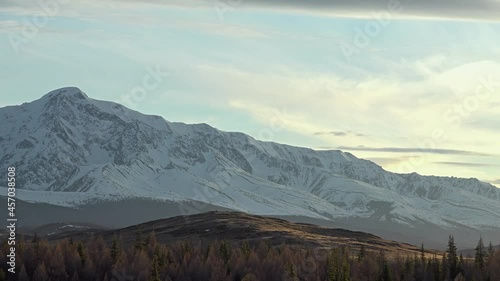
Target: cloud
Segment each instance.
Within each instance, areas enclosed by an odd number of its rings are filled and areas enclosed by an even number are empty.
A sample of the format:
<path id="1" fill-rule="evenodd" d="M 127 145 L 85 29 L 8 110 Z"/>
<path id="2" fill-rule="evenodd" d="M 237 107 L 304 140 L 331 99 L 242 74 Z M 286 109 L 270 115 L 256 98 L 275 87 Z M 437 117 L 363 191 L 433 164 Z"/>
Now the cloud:
<path id="1" fill-rule="evenodd" d="M 475 119 L 465 123 L 464 125 L 470 127 L 468 128 L 485 130 L 491 132 L 500 132 L 500 124 L 498 121 L 498 116 L 499 114 L 493 111 L 499 107 L 495 108 L 492 108 L 491 113 L 492 114 L 485 113 L 481 114 L 483 115 L 475 118 Z"/>
<path id="2" fill-rule="evenodd" d="M 479 163 L 461 162 L 449 162 L 444 161 L 440 162 L 434 162 L 432 163 L 443 165 L 457 166 L 470 167 L 496 167 L 500 166 L 500 165 L 496 164 L 483 163 Z"/>
<path id="3" fill-rule="evenodd" d="M 484 0 L 472 1 L 440 0 L 441 1 L 427 0 L 412 1 L 408 0 L 312 0 L 307 1 L 301 0 L 290 0 L 286 1 L 276 0 L 244 0 L 244 5 L 279 10 L 292 10 L 295 12 L 302 12 L 317 13 L 325 15 L 370 18 L 374 17 L 374 14 L 392 11 L 392 17 L 448 18 L 457 19 L 500 20 L 500 2 Z"/>
<path id="4" fill-rule="evenodd" d="M 500 2 L 487 0 L 467 1 L 445 0 L 436 1 L 434 0 L 420 0 L 416 1 L 408 0 L 311 0 L 307 1 L 301 0 L 248 0 L 226 1 L 202 0 L 125 0 L 118 3 L 161 5 L 180 7 L 194 7 L 215 10 L 227 9 L 237 11 L 238 9 L 253 8 L 299 13 L 308 13 L 321 14 L 327 16 L 341 16 L 352 17 L 371 18 L 378 13 L 398 10 L 392 13 L 392 17 L 412 17 L 435 18 L 466 19 L 491 20 L 497 21 L 500 20 Z M 84 2 L 109 3 L 117 3 L 117 0 L 107 0 L 101 1 L 96 0 Z M 23 2 L 26 5 L 27 0 L 15 1 L 8 0 L 11 4 L 19 2 Z"/>
<path id="5" fill-rule="evenodd" d="M 308 14 L 317 14 L 327 16 L 366 18 L 373 18 L 384 13 L 392 17 L 408 18 L 406 17 L 449 19 L 500 21 L 500 2 L 488 0 L 467 1 L 445 0 L 420 0 L 416 1 L 410 0 L 311 0 L 307 1 L 301 0 L 239 0 L 235 1 L 211 0 L 130 0 L 119 1 L 113 0 L 100 0 L 87 1 L 73 0 L 72 2 L 79 4 L 85 2 L 86 5 L 102 6 L 145 5 L 150 5 L 186 8 L 200 8 L 213 11 L 222 11 L 227 10 L 236 11 L 246 9 L 259 9 Z M 9 0 L 0 1 L 0 7 L 15 9 L 19 11 L 39 10 L 38 1 L 22 0 L 15 1 Z"/>
<path id="6" fill-rule="evenodd" d="M 491 183 L 495 184 L 499 184 L 500 186 L 500 179 L 498 179 L 491 182 Z"/>
<path id="7" fill-rule="evenodd" d="M 411 157 L 406 156 L 404 157 L 372 157 L 366 158 L 366 159 L 376 163 L 381 166 L 386 166 L 398 164 L 404 161 L 406 161 Z"/>
<path id="8" fill-rule="evenodd" d="M 364 134 L 358 133 L 351 131 L 330 131 L 328 132 L 316 132 L 312 135 L 318 136 L 325 135 L 332 135 L 338 137 L 351 136 L 362 137 L 366 135 Z"/>
<path id="9" fill-rule="evenodd" d="M 0 20 L 0 34 L 5 33 L 18 32 L 22 32 L 22 26 L 19 22 L 12 20 Z"/>
<path id="10" fill-rule="evenodd" d="M 390 147 L 376 147 L 358 146 L 354 147 L 350 146 L 340 146 L 332 149 L 346 150 L 349 151 L 360 151 L 379 152 L 402 153 L 424 153 L 437 154 L 456 155 L 479 156 L 494 156 L 491 154 L 489 154 L 471 151 L 450 149 L 440 149 L 418 148 L 412 148 Z M 321 147 L 321 149 L 331 149 L 333 148 L 327 147 Z"/>

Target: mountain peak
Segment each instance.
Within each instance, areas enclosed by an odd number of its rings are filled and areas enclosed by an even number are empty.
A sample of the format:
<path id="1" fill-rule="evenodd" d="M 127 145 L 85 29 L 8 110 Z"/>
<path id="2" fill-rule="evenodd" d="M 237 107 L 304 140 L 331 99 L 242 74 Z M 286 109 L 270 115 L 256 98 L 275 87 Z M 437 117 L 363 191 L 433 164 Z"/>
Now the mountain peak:
<path id="1" fill-rule="evenodd" d="M 49 100 L 58 99 L 62 97 L 68 98 L 74 100 L 85 100 L 89 101 L 88 97 L 83 91 L 76 87 L 66 87 L 58 89 L 57 89 L 50 92 L 43 97 L 42 96 L 42 100 Z"/>

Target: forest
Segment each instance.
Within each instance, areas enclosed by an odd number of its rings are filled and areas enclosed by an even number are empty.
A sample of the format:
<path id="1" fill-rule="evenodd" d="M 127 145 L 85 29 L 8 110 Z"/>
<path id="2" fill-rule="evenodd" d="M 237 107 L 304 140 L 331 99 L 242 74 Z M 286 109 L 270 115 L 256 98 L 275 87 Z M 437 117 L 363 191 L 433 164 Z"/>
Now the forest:
<path id="1" fill-rule="evenodd" d="M 107 243 L 102 236 L 96 236 L 86 241 L 75 241 L 67 239 L 49 243 L 46 239 L 41 239 L 35 236 L 29 239 L 21 238 L 17 243 L 16 274 L 8 273 L 7 256 L 9 245 L 4 241 L 0 249 L 0 280 L 37 281 L 163 281 L 167 280 L 192 281 L 214 280 L 227 281 L 286 280 L 353 281 L 361 280 L 386 281 L 469 281 L 500 281 L 500 251 L 495 251 L 490 244 L 487 248 L 480 238 L 474 257 L 464 257 L 458 253 L 454 238 L 450 235 L 446 251 L 439 255 L 427 256 L 422 244 L 420 255 L 404 256 L 400 255 L 392 256 L 382 251 L 371 251 L 369 245 L 353 250 L 347 245 L 330 249 L 312 249 L 292 247 L 285 245 L 272 245 L 270 241 L 230 243 L 225 241 L 198 242 L 186 241 L 179 241 L 171 245 L 159 243 L 154 232 L 144 236 L 140 234 L 127 246 L 116 236 Z"/>

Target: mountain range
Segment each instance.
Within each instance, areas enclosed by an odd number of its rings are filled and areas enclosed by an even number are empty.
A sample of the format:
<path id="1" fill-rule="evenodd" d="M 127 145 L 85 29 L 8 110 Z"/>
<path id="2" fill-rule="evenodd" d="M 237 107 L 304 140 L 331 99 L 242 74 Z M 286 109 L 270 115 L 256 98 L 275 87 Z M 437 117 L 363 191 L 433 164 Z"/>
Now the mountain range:
<path id="1" fill-rule="evenodd" d="M 0 108 L 0 170 L 5 171 L 12 166 L 16 167 L 18 192 L 15 197 L 26 202 L 75 209 L 80 209 L 93 204 L 124 202 L 128 200 L 146 200 L 169 203 L 191 203 L 188 210 L 180 209 L 179 214 L 201 213 L 213 206 L 259 215 L 290 217 L 327 222 L 350 223 L 361 231 L 369 227 L 375 234 L 396 228 L 404 238 L 413 233 L 424 233 L 438 229 L 440 234 L 456 232 L 466 233 L 472 243 L 481 234 L 493 237 L 500 237 L 500 189 L 479 180 L 450 177 L 424 176 L 415 173 L 399 174 L 387 171 L 373 162 L 358 158 L 351 153 L 335 150 L 316 150 L 257 140 L 242 133 L 224 132 L 205 124 L 189 124 L 170 122 L 159 116 L 144 115 L 116 103 L 93 99 L 77 88 L 64 88 L 50 92 L 38 100 L 20 105 Z M 5 188 L 1 188 L 3 197 L 7 193 Z M 439 237 L 440 242 L 447 238 Z"/>

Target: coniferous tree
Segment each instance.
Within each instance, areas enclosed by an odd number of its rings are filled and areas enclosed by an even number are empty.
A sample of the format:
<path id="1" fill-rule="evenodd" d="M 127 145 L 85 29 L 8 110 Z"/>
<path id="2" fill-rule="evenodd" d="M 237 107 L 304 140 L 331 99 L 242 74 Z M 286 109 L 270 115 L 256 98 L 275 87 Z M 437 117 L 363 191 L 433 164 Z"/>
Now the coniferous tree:
<path id="1" fill-rule="evenodd" d="M 425 254 L 424 245 L 422 242 L 421 247 L 420 254 L 421 256 L 421 260 L 423 264 L 425 261 Z"/>
<path id="2" fill-rule="evenodd" d="M 349 261 L 349 256 L 347 252 L 346 252 L 343 258 L 342 269 L 341 268 L 342 272 L 341 281 L 350 281 L 351 279 L 351 269 Z"/>
<path id="3" fill-rule="evenodd" d="M 446 253 L 447 252 L 443 253 L 441 264 L 441 268 L 440 273 L 441 273 L 440 277 L 435 280 L 446 280 L 448 272 L 449 272 L 449 264 L 448 257 Z"/>
<path id="4" fill-rule="evenodd" d="M 411 276 L 413 272 L 414 268 L 413 262 L 412 261 L 408 255 L 405 260 L 404 269 L 404 276 Z"/>
<path id="5" fill-rule="evenodd" d="M 219 250 L 220 255 L 225 264 L 227 264 L 228 261 L 230 256 L 230 251 L 229 247 L 225 241 L 226 240 L 223 240 L 220 245 Z"/>
<path id="6" fill-rule="evenodd" d="M 449 238 L 447 250 L 447 258 L 448 268 L 450 276 L 450 278 L 454 279 L 455 278 L 457 274 L 458 264 L 457 247 L 455 243 L 454 238 L 451 234 Z"/>
<path id="7" fill-rule="evenodd" d="M 39 239 L 37 234 L 36 231 L 32 240 L 32 243 L 34 251 L 34 261 L 36 267 L 41 261 L 39 245 Z"/>
<path id="8" fill-rule="evenodd" d="M 111 255 L 113 263 L 114 264 L 116 264 L 120 256 L 121 252 L 120 246 L 117 238 L 114 234 L 111 249 Z"/>
<path id="9" fill-rule="evenodd" d="M 86 255 L 84 247 L 82 243 L 80 242 L 78 242 L 77 246 L 77 250 L 79 257 L 80 255 L 81 263 L 84 267 L 85 266 L 86 260 Z"/>
<path id="10" fill-rule="evenodd" d="M 157 254 L 155 254 L 153 258 L 152 264 L 150 281 L 161 281 L 160 270 L 160 263 L 159 258 Z"/>
<path id="11" fill-rule="evenodd" d="M 250 246 L 247 240 L 246 239 L 243 243 L 242 248 L 242 252 L 246 259 L 248 259 L 248 258 L 250 254 L 251 250 Z"/>
<path id="12" fill-rule="evenodd" d="M 82 275 L 81 279 L 84 280 L 96 280 L 96 277 L 97 273 L 96 268 L 94 264 L 94 262 L 90 257 L 85 260 L 85 264 L 82 269 Z"/>
<path id="13" fill-rule="evenodd" d="M 48 277 L 46 267 L 44 263 L 43 262 L 39 264 L 33 274 L 33 281 L 48 281 Z"/>
<path id="14" fill-rule="evenodd" d="M 153 231 L 151 231 L 150 235 L 147 241 L 147 242 L 150 247 L 154 249 L 157 245 L 158 242 L 156 236 L 154 229 Z"/>
<path id="15" fill-rule="evenodd" d="M 485 249 L 482 237 L 480 237 L 480 239 L 476 248 L 475 249 L 475 265 L 482 269 L 484 266 L 485 260 Z"/>
<path id="16" fill-rule="evenodd" d="M 389 266 L 387 260 L 384 259 L 383 264 L 382 274 L 380 278 L 381 281 L 390 281 L 392 280 L 390 271 Z"/>
<path id="17" fill-rule="evenodd" d="M 359 263 L 364 257 L 365 255 L 365 248 L 364 244 L 362 244 L 359 252 L 358 253 L 357 259 Z"/>
<path id="18" fill-rule="evenodd" d="M 205 251 L 204 257 L 203 261 L 206 262 L 208 258 L 211 251 L 211 245 L 208 245 Z"/>
<path id="19" fill-rule="evenodd" d="M 230 249 L 227 241 L 204 244 L 182 241 L 169 246 L 158 242 L 153 252 L 150 244 L 143 250 L 136 250 L 133 242 L 120 250 L 119 264 L 111 265 L 113 245 L 109 248 L 101 238 L 77 242 L 71 245 L 68 240 L 55 241 L 48 244 L 47 240 L 39 239 L 40 263 L 34 266 L 34 253 L 35 243 L 26 243 L 23 254 L 19 256 L 19 273 L 11 275 L 6 273 L 6 267 L 0 267 L 0 281 L 7 280 L 34 281 L 91 281 L 128 280 L 135 277 L 141 281 L 176 280 L 273 280 L 294 281 L 298 280 L 319 281 L 363 281 L 367 280 L 382 281 L 392 280 L 403 281 L 500 281 L 500 250 L 487 258 L 483 255 L 484 267 L 480 268 L 474 259 L 468 259 L 459 254 L 455 277 L 452 273 L 450 259 L 457 252 L 451 247 L 443 254 L 442 258 L 425 256 L 425 264 L 421 260 L 422 247 L 418 250 L 404 256 L 388 259 L 382 251 L 378 254 L 368 251 L 360 261 L 346 248 L 339 248 L 317 252 L 311 249 L 300 249 L 286 245 L 269 247 L 264 241 L 255 249 L 244 243 Z M 0 262 L 4 263 L 6 254 L 9 250 L 8 245 L 4 242 L 0 248 Z M 481 240 L 478 244 L 485 254 L 491 250 L 481 246 Z M 115 237 L 116 246 L 121 239 Z M 154 243 L 151 237 L 149 243 Z M 449 245 L 455 245 L 453 240 Z M 247 250 L 248 257 L 244 256 Z"/>
<path id="20" fill-rule="evenodd" d="M 461 253 L 459 258 L 458 269 L 458 273 L 463 273 L 465 263 L 464 260 L 463 254 Z"/>
<path id="21" fill-rule="evenodd" d="M 134 246 L 136 250 L 140 250 L 144 249 L 144 241 L 142 237 L 142 234 L 139 230 L 136 234 L 136 237 L 135 241 Z"/>
<path id="22" fill-rule="evenodd" d="M 327 263 L 328 281 L 339 281 L 338 262 L 336 255 L 333 253 L 332 253 L 328 256 L 327 261 Z"/>
<path id="23" fill-rule="evenodd" d="M 487 252 L 488 257 L 490 257 L 490 259 L 493 255 L 495 251 L 491 241 L 490 241 Z"/>
<path id="24" fill-rule="evenodd" d="M 60 244 L 59 244 L 55 246 L 55 247 L 48 262 L 48 274 L 51 280 L 54 281 L 64 281 L 68 279 L 68 277 L 66 273 L 66 266 L 65 266 L 61 248 Z"/>
<path id="25" fill-rule="evenodd" d="M 442 273 L 441 274 L 442 267 L 439 261 L 436 256 L 434 256 L 432 265 L 433 269 L 433 276 L 435 281 L 440 280 Z"/>

